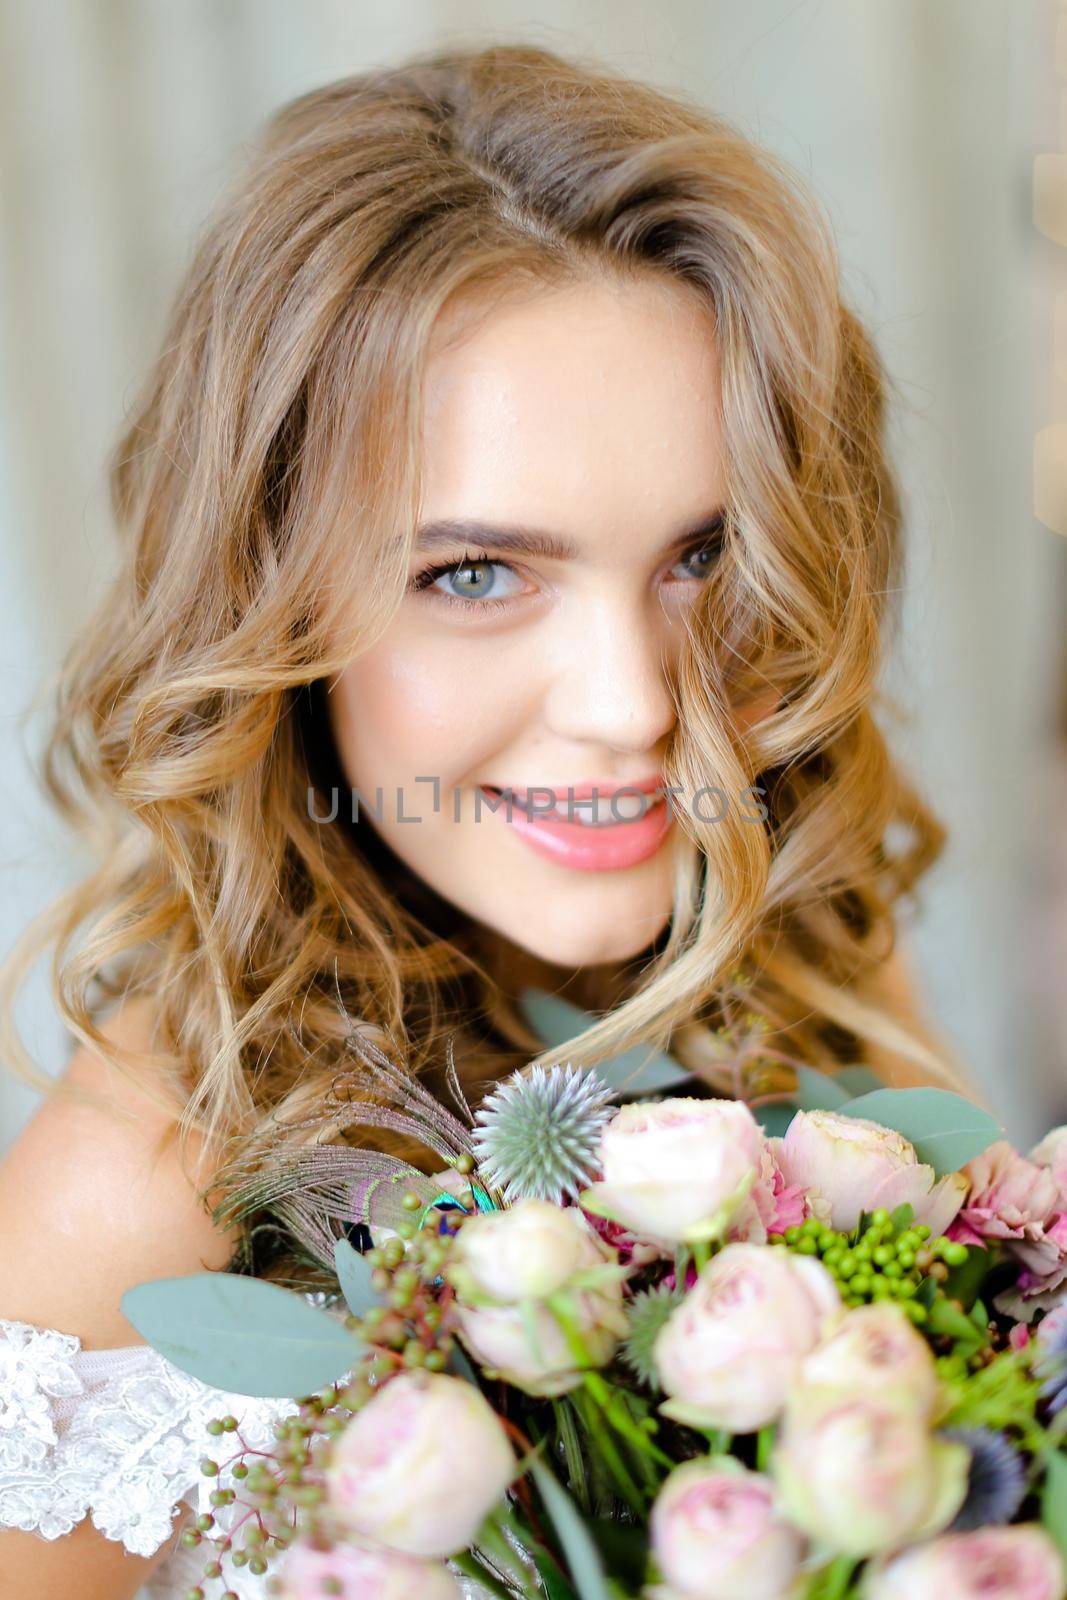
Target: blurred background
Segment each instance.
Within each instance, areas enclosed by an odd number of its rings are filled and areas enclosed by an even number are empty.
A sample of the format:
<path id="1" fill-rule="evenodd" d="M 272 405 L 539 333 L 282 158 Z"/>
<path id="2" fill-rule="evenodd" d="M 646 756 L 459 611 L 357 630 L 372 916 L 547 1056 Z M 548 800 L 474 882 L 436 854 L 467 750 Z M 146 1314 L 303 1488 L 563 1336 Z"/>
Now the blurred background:
<path id="1" fill-rule="evenodd" d="M 890 736 L 950 830 L 950 843 L 901 935 L 928 1017 L 974 1074 L 1014 1138 L 1026 1145 L 1067 1110 L 1067 539 L 1034 516 L 1033 461 L 1037 433 L 1067 417 L 1067 363 L 1054 364 L 1055 297 L 1067 280 L 1067 222 L 1058 245 L 1034 224 L 1034 159 L 1067 156 L 1067 12 L 1048 0 L 616 0 L 300 0 L 0 0 L 0 945 L 6 951 L 26 922 L 88 864 L 43 804 L 31 774 L 48 713 L 48 683 L 114 564 L 103 465 L 209 207 L 263 117 L 309 87 L 434 45 L 523 40 L 593 55 L 638 77 L 689 92 L 794 163 L 833 217 L 850 301 L 868 321 L 902 395 L 893 437 L 908 509 L 909 561 L 900 640 L 887 681 L 905 714 Z M 63 1066 L 70 1046 L 51 1009 L 44 963 L 25 993 L 21 1024 L 29 1047 L 50 1070 Z M 0 1071 L 0 1147 L 17 1131 L 35 1096 Z"/>

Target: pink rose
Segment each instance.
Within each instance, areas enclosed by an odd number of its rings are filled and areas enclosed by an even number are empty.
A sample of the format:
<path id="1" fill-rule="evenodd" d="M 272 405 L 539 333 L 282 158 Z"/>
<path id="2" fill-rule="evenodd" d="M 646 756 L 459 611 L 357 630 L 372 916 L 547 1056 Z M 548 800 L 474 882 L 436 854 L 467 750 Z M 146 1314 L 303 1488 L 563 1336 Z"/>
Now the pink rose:
<path id="1" fill-rule="evenodd" d="M 1063 1226 L 1064 1199 L 1053 1171 L 1018 1154 L 1006 1140 L 997 1141 L 963 1169 L 972 1184 L 965 1204 L 948 1230 L 949 1236 L 969 1245 L 987 1246 L 1000 1241 L 1021 1266 L 1017 1288 L 996 1297 L 995 1305 L 1008 1313 L 1027 1321 L 1041 1308 L 1050 1304 L 1067 1277 L 1067 1227 Z"/>
<path id="2" fill-rule="evenodd" d="M 666 1479 L 651 1510 L 650 1527 L 653 1554 L 668 1587 L 647 1590 L 650 1600 L 679 1596 L 684 1600 L 784 1600 L 791 1591 L 804 1550 L 803 1538 L 774 1514 L 772 1482 L 765 1476 L 748 1470 L 732 1457 L 692 1460 L 675 1469 Z"/>
<path id="3" fill-rule="evenodd" d="M 1063 1600 L 1067 1587 L 1067 1570 L 1050 1537 L 1037 1524 L 1021 1524 L 946 1535 L 907 1551 L 868 1570 L 861 1592 L 864 1600 L 966 1600 Z"/>
<path id="4" fill-rule="evenodd" d="M 816 1542 L 834 1552 L 864 1557 L 940 1531 L 955 1516 L 966 1494 L 970 1453 L 962 1444 L 933 1438 L 927 1418 L 912 1404 L 876 1392 L 825 1396 L 821 1391 L 800 1389 L 792 1394 L 771 1460 L 771 1471 L 777 1485 L 782 1513 Z"/>
<path id="5" fill-rule="evenodd" d="M 822 1199 L 829 1203 L 833 1229 L 848 1232 L 857 1226 L 861 1212 L 884 1207 L 889 1210 L 906 1203 L 912 1206 L 916 1222 L 928 1225 L 935 1235 L 942 1233 L 958 1211 L 968 1186 L 966 1177 L 952 1173 L 937 1181 L 934 1168 L 919 1162 L 914 1147 L 898 1133 L 867 1120 L 828 1111 L 797 1112 L 776 1148 L 777 1160 L 787 1184 L 802 1186 L 811 1200 Z"/>
<path id="6" fill-rule="evenodd" d="M 346 1542 L 327 1550 L 320 1550 L 307 1543 L 297 1543 L 285 1556 L 278 1572 L 280 1600 L 321 1600 L 325 1594 L 334 1594 L 341 1600 L 462 1600 L 462 1591 L 444 1567 L 378 1547 L 357 1543 Z"/>
<path id="7" fill-rule="evenodd" d="M 764 1426 L 778 1416 L 802 1358 L 815 1347 L 841 1302 L 834 1280 L 822 1263 L 777 1248 L 731 1242 L 713 1258 L 659 1332 L 652 1353 L 662 1388 L 671 1398 L 660 1407 L 664 1414 L 703 1428 L 725 1428 L 733 1432 L 749 1432 Z"/>
<path id="8" fill-rule="evenodd" d="M 601 1134 L 600 1155 L 603 1179 L 581 1195 L 582 1207 L 620 1223 L 640 1238 L 670 1248 L 682 1241 L 721 1237 L 757 1177 L 763 1144 L 762 1132 L 750 1110 L 742 1102 L 716 1099 L 676 1098 L 646 1105 L 636 1103 L 622 1106 Z"/>
<path id="9" fill-rule="evenodd" d="M 405 1553 L 425 1557 L 447 1557 L 467 1547 L 515 1474 L 516 1462 L 502 1424 L 480 1391 L 465 1381 L 441 1374 L 405 1373 L 391 1379 L 338 1436 L 326 1474 L 328 1500 L 339 1521 L 361 1536 Z"/>
<path id="10" fill-rule="evenodd" d="M 897 1305 L 884 1302 L 849 1309 L 821 1342 L 800 1364 L 797 1382 L 805 1388 L 856 1394 L 873 1392 L 894 1397 L 926 1419 L 933 1415 L 942 1391 L 930 1346 Z"/>

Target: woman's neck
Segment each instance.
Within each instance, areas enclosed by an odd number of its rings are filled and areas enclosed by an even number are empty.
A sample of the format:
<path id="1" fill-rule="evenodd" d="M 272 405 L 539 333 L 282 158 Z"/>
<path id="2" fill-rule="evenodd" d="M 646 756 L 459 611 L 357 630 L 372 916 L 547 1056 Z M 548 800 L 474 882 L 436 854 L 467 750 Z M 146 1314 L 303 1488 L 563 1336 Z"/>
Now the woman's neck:
<path id="1" fill-rule="evenodd" d="M 610 1009 L 620 1001 L 633 974 L 631 964 L 613 963 L 571 968 L 550 962 L 498 935 L 486 940 L 480 956 L 494 980 L 509 999 L 515 1001 L 522 989 L 535 988 L 555 995 L 586 1011 L 602 1011 Z"/>

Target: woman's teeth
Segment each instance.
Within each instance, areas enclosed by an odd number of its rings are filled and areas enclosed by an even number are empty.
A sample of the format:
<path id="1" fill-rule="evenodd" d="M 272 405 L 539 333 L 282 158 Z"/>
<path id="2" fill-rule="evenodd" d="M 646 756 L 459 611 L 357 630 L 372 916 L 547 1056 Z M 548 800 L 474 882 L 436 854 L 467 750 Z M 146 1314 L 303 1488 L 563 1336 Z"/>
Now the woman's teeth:
<path id="1" fill-rule="evenodd" d="M 653 794 L 618 793 L 613 808 L 611 795 L 598 796 L 587 800 L 559 801 L 552 810 L 545 809 L 541 795 L 536 798 L 536 809 L 527 807 L 524 794 L 514 794 L 514 805 L 530 811 L 533 816 L 558 816 L 561 820 L 593 827 L 610 827 L 641 819 L 652 807 L 662 803 L 664 794 L 660 791 Z"/>

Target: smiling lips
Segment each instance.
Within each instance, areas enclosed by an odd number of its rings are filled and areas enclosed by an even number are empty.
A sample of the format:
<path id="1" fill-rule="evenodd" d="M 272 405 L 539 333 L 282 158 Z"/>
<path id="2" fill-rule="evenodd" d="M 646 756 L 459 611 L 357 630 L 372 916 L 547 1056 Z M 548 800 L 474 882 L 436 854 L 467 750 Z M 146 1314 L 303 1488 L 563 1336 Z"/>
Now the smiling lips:
<path id="1" fill-rule="evenodd" d="M 499 816 L 522 842 L 544 857 L 577 870 L 596 871 L 617 870 L 638 864 L 657 852 L 674 820 L 662 796 L 663 780 L 659 775 L 630 784 L 588 783 L 561 786 L 539 785 L 524 789 L 499 789 L 486 785 L 480 791 L 496 808 L 491 814 Z"/>

